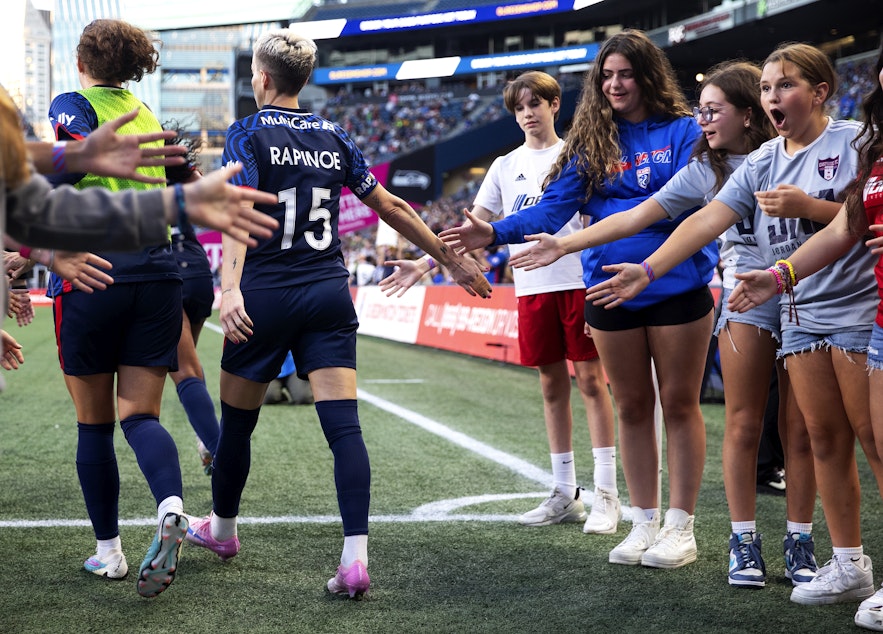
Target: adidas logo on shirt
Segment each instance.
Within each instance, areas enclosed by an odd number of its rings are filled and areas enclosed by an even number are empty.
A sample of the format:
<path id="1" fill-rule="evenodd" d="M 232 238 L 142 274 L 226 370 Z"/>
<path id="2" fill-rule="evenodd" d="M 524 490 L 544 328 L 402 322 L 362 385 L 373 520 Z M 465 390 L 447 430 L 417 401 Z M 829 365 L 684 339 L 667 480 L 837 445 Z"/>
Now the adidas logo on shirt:
<path id="1" fill-rule="evenodd" d="M 515 180 L 516 182 L 521 181 L 525 181 L 526 179 L 524 175 L 523 174 L 519 174 L 516 178 Z"/>

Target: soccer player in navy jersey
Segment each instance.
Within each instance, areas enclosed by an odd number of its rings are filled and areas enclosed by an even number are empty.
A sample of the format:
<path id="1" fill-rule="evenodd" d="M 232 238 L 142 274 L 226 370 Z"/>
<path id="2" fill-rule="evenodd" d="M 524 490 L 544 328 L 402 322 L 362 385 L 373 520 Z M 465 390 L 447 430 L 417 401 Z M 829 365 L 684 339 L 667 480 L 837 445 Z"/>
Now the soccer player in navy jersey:
<path id="1" fill-rule="evenodd" d="M 223 160 L 241 162 L 244 166 L 234 183 L 279 194 L 279 204 L 258 208 L 278 219 L 281 225 L 272 238 L 247 251 L 226 238 L 223 243 L 221 322 L 226 339 L 222 360 L 221 387 L 222 424 L 212 475 L 213 511 L 207 518 L 193 521 L 185 539 L 227 559 L 236 555 L 240 547 L 236 527 L 240 501 L 250 467 L 250 441 L 268 384 L 276 377 L 289 349 L 299 374 L 309 378 L 321 426 L 334 456 L 334 472 L 345 542 L 336 575 L 327 582 L 329 592 L 360 598 L 369 588 L 367 548 L 370 466 L 358 419 L 356 395 L 356 333 L 358 325 L 337 230 L 341 189 L 347 187 L 398 232 L 445 265 L 455 280 L 470 293 L 487 297 L 491 290 L 476 262 L 454 252 L 436 237 L 407 203 L 389 193 L 373 176 L 362 153 L 340 127 L 299 106 L 298 96 L 316 64 L 316 43 L 287 29 L 266 32 L 254 43 L 252 85 L 260 112 L 233 123 L 228 130 Z"/>

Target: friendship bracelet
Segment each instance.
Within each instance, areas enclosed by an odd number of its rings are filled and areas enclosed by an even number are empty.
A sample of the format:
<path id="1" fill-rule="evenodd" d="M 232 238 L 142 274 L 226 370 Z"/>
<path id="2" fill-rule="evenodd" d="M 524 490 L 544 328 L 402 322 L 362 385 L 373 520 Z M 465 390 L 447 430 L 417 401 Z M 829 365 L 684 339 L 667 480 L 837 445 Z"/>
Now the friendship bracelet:
<path id="1" fill-rule="evenodd" d="M 649 283 L 655 281 L 655 275 L 653 270 L 651 266 L 650 266 L 645 259 L 641 264 L 647 275 L 649 279 Z"/>
<path id="2" fill-rule="evenodd" d="M 178 212 L 178 226 L 182 233 L 187 229 L 190 225 L 186 210 L 185 194 L 181 183 L 176 183 L 173 188 Z"/>
<path id="3" fill-rule="evenodd" d="M 782 273 L 777 266 L 768 267 L 767 271 L 772 274 L 776 282 L 776 294 L 782 294 L 785 289 Z"/>
<path id="4" fill-rule="evenodd" d="M 787 259 L 780 259 L 775 262 L 775 265 L 779 267 L 784 274 L 786 270 L 788 274 L 790 283 L 790 287 L 797 286 L 797 279 L 794 267 Z"/>
<path id="5" fill-rule="evenodd" d="M 24 246 L 19 249 L 19 254 L 26 259 L 30 260 L 31 258 L 32 248 L 25 246 Z"/>
<path id="6" fill-rule="evenodd" d="M 427 256 L 426 261 L 428 265 L 428 270 L 430 271 L 436 266 L 436 262 L 434 260 L 431 256 Z"/>
<path id="7" fill-rule="evenodd" d="M 66 150 L 67 142 L 63 141 L 58 141 L 54 143 L 52 153 L 52 159 L 53 169 L 55 173 L 62 173 L 66 171 Z"/>

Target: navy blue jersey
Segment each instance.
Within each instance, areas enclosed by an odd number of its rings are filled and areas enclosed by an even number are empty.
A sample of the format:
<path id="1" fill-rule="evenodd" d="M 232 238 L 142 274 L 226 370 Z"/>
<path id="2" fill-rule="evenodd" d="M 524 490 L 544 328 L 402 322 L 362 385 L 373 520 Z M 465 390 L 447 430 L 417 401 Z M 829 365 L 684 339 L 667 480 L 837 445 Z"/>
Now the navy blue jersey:
<path id="1" fill-rule="evenodd" d="M 171 240 L 173 254 L 178 264 L 178 270 L 181 277 L 185 279 L 200 277 L 212 278 L 212 272 L 206 252 L 196 236 L 192 227 L 187 227 L 182 233 L 179 228 L 175 227 L 171 229 Z"/>
<path id="2" fill-rule="evenodd" d="M 98 86 L 82 91 L 61 94 L 52 101 L 49 114 L 56 136 L 59 140 L 77 140 L 85 137 L 103 123 L 131 111 L 136 107 L 142 108 L 136 120 L 122 127 L 119 133 L 158 132 L 163 129 L 152 113 L 127 90 L 116 88 Z M 130 282 L 180 279 L 177 264 L 168 243 L 133 252 L 101 252 L 97 254 L 113 263 L 111 274 L 117 284 Z M 123 189 L 145 189 L 158 186 L 149 185 L 126 179 L 98 177 L 92 175 L 77 174 L 52 177 L 55 182 L 69 182 L 80 188 L 88 186 L 102 186 L 115 191 Z M 73 290 L 71 284 L 54 275 L 50 278 L 49 295 L 54 296 Z M 97 109 L 94 104 L 101 104 Z"/>
<path id="3" fill-rule="evenodd" d="M 338 232 L 339 204 L 342 187 L 347 186 L 360 198 L 368 197 L 377 184 L 362 153 L 339 126 L 308 111 L 266 106 L 259 112 L 234 123 L 228 128 L 223 158 L 223 162 L 240 161 L 244 169 L 232 179 L 233 183 L 277 194 L 280 203 L 256 207 L 277 219 L 280 225 L 271 238 L 248 250 L 240 284 L 243 290 L 276 288 L 349 275 L 344 263 Z"/>

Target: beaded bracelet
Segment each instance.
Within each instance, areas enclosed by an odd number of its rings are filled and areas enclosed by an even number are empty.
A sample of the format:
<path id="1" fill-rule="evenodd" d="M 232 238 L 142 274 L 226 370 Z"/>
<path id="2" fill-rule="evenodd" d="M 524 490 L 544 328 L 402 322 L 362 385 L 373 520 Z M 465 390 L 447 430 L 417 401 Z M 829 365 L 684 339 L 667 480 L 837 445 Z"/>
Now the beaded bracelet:
<path id="1" fill-rule="evenodd" d="M 19 249 L 19 254 L 24 258 L 30 260 L 31 258 L 32 248 L 25 246 L 24 246 Z"/>
<path id="2" fill-rule="evenodd" d="M 176 183 L 174 186 L 174 191 L 178 214 L 178 226 L 182 233 L 190 226 L 189 220 L 186 211 L 185 195 L 182 184 Z"/>
<path id="3" fill-rule="evenodd" d="M 653 282 L 656 278 L 653 270 L 651 266 L 645 260 L 641 264 L 647 275 L 649 280 L 649 282 Z"/>
<path id="4" fill-rule="evenodd" d="M 794 267 L 787 259 L 780 259 L 775 262 L 775 265 L 781 269 L 784 275 L 787 273 L 788 282 L 790 282 L 789 286 L 792 287 L 797 285 L 797 279 Z"/>
<path id="5" fill-rule="evenodd" d="M 436 266 L 436 262 L 434 260 L 431 256 L 427 256 L 426 260 L 428 267 L 428 271 L 430 271 Z"/>
<path id="6" fill-rule="evenodd" d="M 52 157 L 53 169 L 55 173 L 62 173 L 66 171 L 66 149 L 67 143 L 64 141 L 58 141 L 53 144 Z"/>

